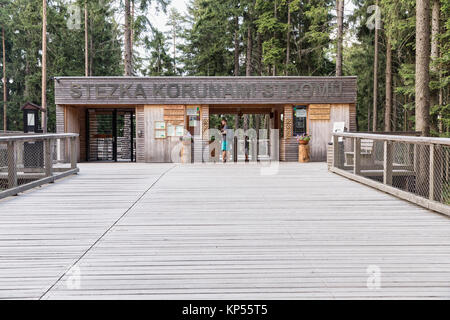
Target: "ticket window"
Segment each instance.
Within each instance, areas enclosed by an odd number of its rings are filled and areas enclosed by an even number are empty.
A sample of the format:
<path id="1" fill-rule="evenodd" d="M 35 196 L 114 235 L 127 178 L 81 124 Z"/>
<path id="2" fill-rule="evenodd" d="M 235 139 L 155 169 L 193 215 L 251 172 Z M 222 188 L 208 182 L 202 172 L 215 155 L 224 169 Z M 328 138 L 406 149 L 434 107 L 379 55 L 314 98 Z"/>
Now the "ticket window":
<path id="1" fill-rule="evenodd" d="M 192 136 L 200 134 L 200 108 L 198 107 L 188 107 L 187 110 L 186 114 L 187 130 L 191 135 Z"/>
<path id="2" fill-rule="evenodd" d="M 307 107 L 305 106 L 295 106 L 293 112 L 294 110 L 293 136 L 299 135 L 302 135 L 306 133 L 307 133 Z"/>

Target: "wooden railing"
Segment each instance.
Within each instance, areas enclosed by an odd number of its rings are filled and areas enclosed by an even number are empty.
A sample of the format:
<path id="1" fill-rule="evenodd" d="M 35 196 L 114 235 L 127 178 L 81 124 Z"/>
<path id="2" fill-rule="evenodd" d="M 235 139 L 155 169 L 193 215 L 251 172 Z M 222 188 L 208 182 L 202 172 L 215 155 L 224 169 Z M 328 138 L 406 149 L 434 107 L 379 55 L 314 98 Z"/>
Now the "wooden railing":
<path id="1" fill-rule="evenodd" d="M 12 135 L 0 136 L 0 199 L 10 196 L 18 194 L 27 190 L 47 183 L 51 183 L 56 180 L 78 172 L 77 161 L 77 145 L 76 141 L 78 134 L 66 133 L 68 134 L 34 134 Z"/>
<path id="2" fill-rule="evenodd" d="M 450 215 L 450 138 L 440 138 L 405 136 L 362 133 L 334 133 L 333 138 L 333 150 L 331 154 L 332 160 L 329 159 L 330 171 L 412 202 L 435 211 Z"/>

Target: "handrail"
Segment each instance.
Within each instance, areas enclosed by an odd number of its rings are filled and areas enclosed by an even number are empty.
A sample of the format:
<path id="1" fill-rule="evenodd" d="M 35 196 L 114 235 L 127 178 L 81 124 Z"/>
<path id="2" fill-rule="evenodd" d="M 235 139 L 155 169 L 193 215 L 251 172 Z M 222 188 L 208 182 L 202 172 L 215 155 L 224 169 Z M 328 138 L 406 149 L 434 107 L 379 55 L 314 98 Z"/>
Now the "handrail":
<path id="1" fill-rule="evenodd" d="M 443 138 L 425 137 L 403 136 L 391 135 L 387 135 L 371 133 L 354 133 L 345 132 L 341 133 L 333 133 L 334 136 L 352 138 L 358 138 L 376 140 L 389 140 L 397 142 L 417 143 L 422 144 L 435 144 L 450 145 L 450 138 Z"/>
<path id="2" fill-rule="evenodd" d="M 78 134 L 74 133 L 66 133 L 62 134 L 25 134 L 13 136 L 0 136 L 0 199 L 18 194 L 24 191 L 44 184 L 53 182 L 57 180 L 72 174 L 76 174 L 79 170 L 77 163 L 78 152 L 77 151 Z"/>
<path id="3" fill-rule="evenodd" d="M 372 187 L 427 208 L 450 216 L 450 138 L 421 137 L 377 134 L 373 133 L 355 133 L 343 132 L 341 133 L 333 133 L 332 153 L 328 153 L 330 158 L 327 162 L 331 164 L 329 170 L 350 179 Z M 368 140 L 373 142 L 362 145 L 363 140 Z"/>
<path id="4" fill-rule="evenodd" d="M 65 133 L 63 134 L 37 134 L 10 136 L 0 136 L 0 142 L 16 141 L 37 140 L 55 139 L 70 138 L 75 138 L 79 136 L 79 134 L 73 133 Z"/>

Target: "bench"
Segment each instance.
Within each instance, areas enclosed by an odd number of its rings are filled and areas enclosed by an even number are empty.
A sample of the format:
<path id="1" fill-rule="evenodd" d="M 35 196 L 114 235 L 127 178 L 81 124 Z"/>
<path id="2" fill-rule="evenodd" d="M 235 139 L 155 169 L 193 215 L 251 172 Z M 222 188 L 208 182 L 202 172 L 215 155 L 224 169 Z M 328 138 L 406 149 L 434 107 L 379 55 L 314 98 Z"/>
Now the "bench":
<path id="1" fill-rule="evenodd" d="M 361 139 L 361 151 L 360 156 L 361 162 L 361 166 L 370 166 L 374 165 L 373 150 L 374 145 L 374 141 L 369 139 Z M 354 164 L 354 155 L 355 157 L 354 151 L 350 151 L 352 152 L 345 152 L 345 165 L 348 166 L 353 166 Z"/>

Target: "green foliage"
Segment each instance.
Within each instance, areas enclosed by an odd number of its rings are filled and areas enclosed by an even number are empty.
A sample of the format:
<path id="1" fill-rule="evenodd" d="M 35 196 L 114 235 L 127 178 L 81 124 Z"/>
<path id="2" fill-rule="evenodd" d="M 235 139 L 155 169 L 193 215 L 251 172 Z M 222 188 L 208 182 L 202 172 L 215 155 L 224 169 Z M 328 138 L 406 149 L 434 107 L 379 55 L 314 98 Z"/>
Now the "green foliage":
<path id="1" fill-rule="evenodd" d="M 134 0 L 134 14 L 132 23 L 134 52 L 134 69 L 137 75 L 157 76 L 161 75 L 234 76 L 235 63 L 239 64 L 239 75 L 246 75 L 247 62 L 252 75 L 295 75 L 314 76 L 335 75 L 335 0 L 190 0 L 187 17 L 174 10 L 170 11 L 168 22 L 169 31 L 163 34 L 153 26 L 148 14 L 153 10 L 165 12 L 171 0 Z M 0 25 L 5 28 L 6 38 L 8 93 L 8 129 L 20 130 L 22 125 L 20 107 L 27 101 L 41 104 L 41 38 L 42 22 L 41 11 L 42 1 L 18 0 L 0 0 Z M 393 77 L 396 130 L 414 130 L 415 71 L 415 0 L 379 0 L 383 24 L 379 34 L 378 115 L 380 129 L 384 126 L 386 45 L 389 38 L 393 52 Z M 73 18 L 67 1 L 48 0 L 48 85 L 49 131 L 55 130 L 54 97 L 52 76 L 84 75 L 84 0 L 74 0 L 82 15 L 79 28 L 69 28 L 68 21 Z M 359 130 L 367 130 L 373 95 L 374 31 L 365 25 L 372 14 L 367 10 L 375 1 L 353 0 L 353 12 L 348 14 L 350 5 L 346 4 L 345 37 L 352 40 L 344 44 L 343 75 L 358 75 L 357 117 Z M 89 22 L 89 69 L 92 76 L 122 75 L 123 71 L 123 27 L 114 20 L 123 10 L 123 0 L 88 0 Z M 441 55 L 432 62 L 430 87 L 434 95 L 440 92 L 440 101 L 433 100 L 431 108 L 432 130 L 434 134 L 448 135 L 450 124 L 450 0 L 441 0 L 441 31 L 438 36 Z M 235 61 L 235 38 L 240 55 Z"/>
<path id="2" fill-rule="evenodd" d="M 151 39 L 145 36 L 144 42 L 147 48 L 150 52 L 150 57 L 148 61 L 148 66 L 144 71 L 143 69 L 143 74 L 149 76 L 171 76 L 175 75 L 173 61 L 172 57 L 168 53 L 168 46 L 166 42 L 166 39 L 163 33 L 155 29 Z"/>
<path id="3" fill-rule="evenodd" d="M 8 130 L 22 130 L 22 115 L 20 108 L 25 102 L 30 101 L 40 105 L 41 101 L 41 69 L 42 1 L 15 0 L 3 2 L 0 18 L 6 30 L 6 61 L 8 85 Z M 73 17 L 66 2 L 54 0 L 48 2 L 47 15 L 48 46 L 47 51 L 47 73 L 48 85 L 47 89 L 48 125 L 49 132 L 54 132 L 56 127 L 55 118 L 54 89 L 52 78 L 58 76 L 79 76 L 84 75 L 84 19 L 80 19 L 80 24 L 74 28 L 68 23 Z M 89 0 L 88 5 L 90 14 L 89 25 L 89 31 L 92 38 L 91 53 L 91 69 L 92 75 L 104 76 L 121 74 L 121 54 L 120 41 L 118 37 L 117 25 L 114 21 L 112 6 L 104 5 L 106 0 Z M 80 6 L 80 12 L 83 13 L 84 7 Z"/>

